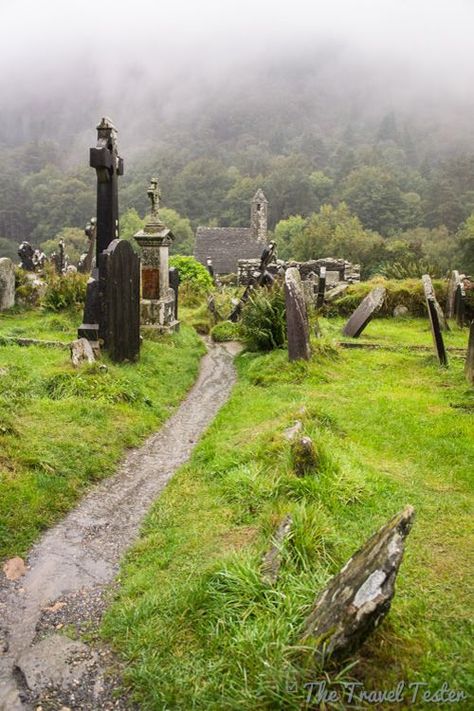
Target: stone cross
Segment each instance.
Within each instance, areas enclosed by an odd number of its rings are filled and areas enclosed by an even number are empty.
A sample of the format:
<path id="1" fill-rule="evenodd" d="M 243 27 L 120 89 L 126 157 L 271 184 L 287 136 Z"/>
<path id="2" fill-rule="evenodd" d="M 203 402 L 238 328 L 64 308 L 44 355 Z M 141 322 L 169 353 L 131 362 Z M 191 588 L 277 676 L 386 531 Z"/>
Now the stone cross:
<path id="1" fill-rule="evenodd" d="M 96 263 L 99 264 L 99 256 L 119 234 L 118 185 L 118 176 L 123 175 L 123 160 L 118 156 L 117 139 L 117 130 L 109 118 L 103 118 L 97 127 L 98 134 L 97 145 L 90 149 L 90 166 L 95 168 L 97 176 L 97 222 L 96 245 Z"/>
<path id="2" fill-rule="evenodd" d="M 151 178 L 150 185 L 147 191 L 147 194 L 150 199 L 151 203 L 151 216 L 157 219 L 158 215 L 159 205 L 161 197 L 161 193 L 158 182 L 158 178 Z"/>

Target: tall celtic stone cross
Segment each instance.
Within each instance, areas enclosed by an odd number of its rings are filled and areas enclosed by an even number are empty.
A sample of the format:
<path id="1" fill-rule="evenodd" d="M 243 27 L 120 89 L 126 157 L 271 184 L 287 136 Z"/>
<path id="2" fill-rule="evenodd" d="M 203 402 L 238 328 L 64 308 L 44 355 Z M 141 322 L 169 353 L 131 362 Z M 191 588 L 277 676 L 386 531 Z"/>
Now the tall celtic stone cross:
<path id="1" fill-rule="evenodd" d="M 97 127 L 98 135 L 97 146 L 90 149 L 90 166 L 95 168 L 97 176 L 97 221 L 96 244 L 96 263 L 99 264 L 99 256 L 109 245 L 115 239 L 119 237 L 118 186 L 118 176 L 123 174 L 123 159 L 118 155 L 117 140 L 117 130 L 109 118 L 103 118 Z"/>
<path id="2" fill-rule="evenodd" d="M 147 194 L 150 199 L 151 203 L 151 216 L 157 220 L 158 216 L 159 205 L 161 197 L 161 191 L 160 191 L 157 178 L 151 178 L 150 185 L 147 191 Z"/>

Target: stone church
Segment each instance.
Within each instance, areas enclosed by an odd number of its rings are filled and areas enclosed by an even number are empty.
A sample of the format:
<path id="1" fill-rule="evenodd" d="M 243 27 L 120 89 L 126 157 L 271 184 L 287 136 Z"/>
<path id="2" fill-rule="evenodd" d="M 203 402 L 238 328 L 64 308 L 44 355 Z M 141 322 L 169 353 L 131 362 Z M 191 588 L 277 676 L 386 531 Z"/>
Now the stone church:
<path id="1" fill-rule="evenodd" d="M 223 227 L 198 227 L 196 234 L 196 240 L 194 257 L 205 266 L 208 258 L 212 260 L 215 273 L 222 275 L 238 272 L 238 259 L 259 259 L 267 241 L 268 201 L 260 188 L 251 201 L 250 222 L 250 227 L 243 228 Z"/>

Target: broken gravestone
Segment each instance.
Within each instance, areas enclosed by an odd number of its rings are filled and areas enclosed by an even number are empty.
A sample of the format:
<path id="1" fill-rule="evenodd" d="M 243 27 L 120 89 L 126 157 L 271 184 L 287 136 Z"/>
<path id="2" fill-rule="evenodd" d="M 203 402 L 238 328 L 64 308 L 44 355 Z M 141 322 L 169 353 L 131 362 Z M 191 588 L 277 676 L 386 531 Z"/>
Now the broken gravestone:
<path id="1" fill-rule="evenodd" d="M 14 306 L 15 302 L 15 268 L 11 259 L 7 258 L 0 258 L 0 311 L 6 310 Z"/>
<path id="2" fill-rule="evenodd" d="M 453 318 L 455 311 L 455 304 L 456 292 L 457 288 L 461 281 L 459 271 L 457 270 L 453 270 L 448 284 L 447 303 L 446 314 L 447 318 Z"/>
<path id="3" fill-rule="evenodd" d="M 303 643 L 310 639 L 315 640 L 317 653 L 324 659 L 328 654 L 335 658 L 342 658 L 356 650 L 380 623 L 389 611 L 394 592 L 396 578 L 403 556 L 405 539 L 411 528 L 414 516 L 413 506 L 408 506 L 395 516 L 374 535 L 348 561 L 317 598 L 304 625 Z"/>
<path id="4" fill-rule="evenodd" d="M 317 451 L 311 438 L 306 436 L 292 438 L 291 447 L 291 451 L 293 467 L 295 473 L 299 478 L 315 472 L 319 464 L 319 459 Z"/>
<path id="5" fill-rule="evenodd" d="M 272 585 L 276 583 L 281 565 L 281 552 L 285 539 L 290 535 L 292 524 L 292 519 L 290 515 L 286 515 L 281 521 L 273 537 L 271 546 L 264 556 L 262 562 L 262 578 L 264 582 Z"/>
<path id="6" fill-rule="evenodd" d="M 85 338 L 80 338 L 70 343 L 71 360 L 73 367 L 78 367 L 85 362 L 88 363 L 93 363 L 95 360 L 95 355 L 91 343 Z"/>
<path id="7" fill-rule="evenodd" d="M 442 335 L 439 312 L 440 308 L 438 303 L 438 309 L 431 281 L 429 275 L 423 275 L 422 280 L 427 308 L 431 326 L 432 335 L 436 353 L 440 364 L 444 366 L 447 365 L 447 356 Z"/>
<path id="8" fill-rule="evenodd" d="M 286 270 L 285 277 L 285 292 L 286 314 L 288 345 L 288 353 L 290 361 L 301 359 L 309 360 L 310 356 L 309 333 L 309 326 L 305 298 L 300 275 L 297 267 L 291 267 Z"/>
<path id="9" fill-rule="evenodd" d="M 343 335 L 355 338 L 359 337 L 376 312 L 382 307 L 385 298 L 386 290 L 384 286 L 378 286 L 373 289 L 363 300 L 348 320 L 343 330 Z"/>
<path id="10" fill-rule="evenodd" d="M 472 321 L 470 326 L 469 339 L 466 359 L 465 366 L 465 375 L 468 382 L 472 385 L 474 385 L 474 321 Z"/>

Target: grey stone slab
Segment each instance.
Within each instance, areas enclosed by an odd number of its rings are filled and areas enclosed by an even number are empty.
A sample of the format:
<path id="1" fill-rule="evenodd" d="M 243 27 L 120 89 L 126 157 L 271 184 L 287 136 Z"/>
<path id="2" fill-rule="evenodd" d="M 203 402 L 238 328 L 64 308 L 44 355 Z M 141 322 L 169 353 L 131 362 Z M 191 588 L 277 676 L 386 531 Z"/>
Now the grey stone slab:
<path id="1" fill-rule="evenodd" d="M 395 582 L 403 556 L 405 540 L 411 528 L 414 516 L 414 508 L 408 506 L 391 519 L 357 551 L 317 597 L 305 622 L 302 643 L 311 639 L 315 645 L 316 653 L 324 659 L 330 654 L 335 658 L 341 658 L 355 651 L 375 629 L 389 611 L 395 590 Z"/>
<path id="2" fill-rule="evenodd" d="M 15 303 L 15 268 L 11 259 L 4 257 L 6 258 L 0 258 L 0 311 L 4 311 L 13 307 Z"/>
<path id="3" fill-rule="evenodd" d="M 470 327 L 468 347 L 465 365 L 465 375 L 468 382 L 472 385 L 474 385 L 474 321 L 472 321 Z"/>
<path id="4" fill-rule="evenodd" d="M 380 309 L 384 302 L 386 291 L 385 287 L 381 286 L 374 288 L 363 300 L 348 320 L 343 330 L 343 335 L 355 338 L 359 337 L 376 312 Z"/>
<path id="5" fill-rule="evenodd" d="M 290 361 L 300 359 L 304 359 L 308 360 L 310 356 L 309 333 L 309 326 L 305 298 L 300 275 L 298 269 L 294 267 L 290 267 L 285 274 L 285 292 L 288 345 L 288 353 Z"/>
<path id="6" fill-rule="evenodd" d="M 439 304 L 437 309 L 437 304 L 432 285 L 429 275 L 423 275 L 422 280 L 427 308 L 430 321 L 433 340 L 436 354 L 441 365 L 447 365 L 448 361 L 443 339 L 440 321 Z"/>

